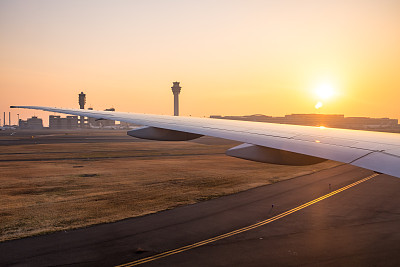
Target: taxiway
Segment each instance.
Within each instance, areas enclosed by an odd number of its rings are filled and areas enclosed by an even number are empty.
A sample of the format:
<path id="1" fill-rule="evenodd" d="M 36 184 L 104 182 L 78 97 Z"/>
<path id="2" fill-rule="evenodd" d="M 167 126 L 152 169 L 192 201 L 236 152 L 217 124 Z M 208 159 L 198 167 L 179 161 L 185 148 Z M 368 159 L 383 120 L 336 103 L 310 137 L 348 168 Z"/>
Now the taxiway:
<path id="1" fill-rule="evenodd" d="M 146 266 L 267 266 L 400 266 L 400 234 L 398 230 L 400 226 L 400 181 L 396 178 L 385 175 L 375 175 L 370 171 L 348 165 L 341 166 L 267 186 L 260 187 L 236 194 L 137 218 L 70 231 L 4 242 L 0 244 L 0 265 L 5 266 L 21 265 L 50 266 L 76 265 L 83 266 L 111 266 L 115 265 L 132 266 L 142 263 Z M 239 233 L 235 232 L 275 217 L 280 217 L 273 221 Z M 312 201 L 312 205 L 299 209 L 303 204 Z M 286 212 L 294 208 L 295 212 L 281 217 Z M 172 252 L 168 256 L 158 257 L 164 253 Z M 314 200 L 329 195 L 318 202 Z M 367 177 L 365 181 L 357 182 Z M 342 191 L 330 195 L 338 190 Z"/>

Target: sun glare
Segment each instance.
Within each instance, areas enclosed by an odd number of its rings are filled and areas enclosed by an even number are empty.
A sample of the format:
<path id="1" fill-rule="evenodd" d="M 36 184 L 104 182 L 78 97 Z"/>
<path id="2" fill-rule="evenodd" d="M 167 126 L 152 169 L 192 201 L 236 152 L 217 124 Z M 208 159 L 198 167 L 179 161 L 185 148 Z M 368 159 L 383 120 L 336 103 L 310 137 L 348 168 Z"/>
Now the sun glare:
<path id="1" fill-rule="evenodd" d="M 315 91 L 319 99 L 325 100 L 331 98 L 334 94 L 334 89 L 332 85 L 328 84 L 325 83 L 318 86 Z"/>

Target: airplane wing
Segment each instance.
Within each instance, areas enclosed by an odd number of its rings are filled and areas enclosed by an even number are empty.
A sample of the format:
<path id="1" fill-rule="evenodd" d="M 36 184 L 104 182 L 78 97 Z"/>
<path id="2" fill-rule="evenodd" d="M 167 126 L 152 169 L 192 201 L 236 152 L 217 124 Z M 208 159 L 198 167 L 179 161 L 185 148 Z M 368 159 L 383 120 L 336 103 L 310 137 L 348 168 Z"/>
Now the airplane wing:
<path id="1" fill-rule="evenodd" d="M 245 143 L 227 151 L 227 155 L 256 161 L 290 165 L 304 165 L 316 163 L 326 159 L 342 162 L 398 177 L 400 178 L 400 134 L 317 127 L 256 122 L 176 116 L 142 114 L 118 112 L 75 109 L 69 109 L 35 106 L 11 106 L 11 108 L 22 108 L 42 110 L 52 112 L 69 114 L 100 119 L 106 119 L 137 124 L 147 126 L 127 132 L 131 136 L 148 139 L 178 141 L 193 139 L 205 135 L 238 141 Z"/>

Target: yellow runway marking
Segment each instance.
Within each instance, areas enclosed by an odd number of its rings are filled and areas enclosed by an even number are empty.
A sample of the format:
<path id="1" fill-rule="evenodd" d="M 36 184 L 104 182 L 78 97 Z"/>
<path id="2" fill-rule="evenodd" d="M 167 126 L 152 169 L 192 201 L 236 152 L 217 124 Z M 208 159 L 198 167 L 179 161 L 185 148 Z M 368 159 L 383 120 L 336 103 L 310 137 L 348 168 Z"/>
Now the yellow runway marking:
<path id="1" fill-rule="evenodd" d="M 182 247 L 144 258 L 124 264 L 115 267 L 127 267 L 134 266 L 142 264 L 162 258 L 175 254 L 179 253 L 202 246 L 213 242 L 233 236 L 259 227 L 267 224 L 282 218 L 316 203 L 348 189 L 366 181 L 380 174 L 375 173 L 367 177 L 346 186 L 304 204 L 273 217 L 245 227 L 202 241 Z"/>

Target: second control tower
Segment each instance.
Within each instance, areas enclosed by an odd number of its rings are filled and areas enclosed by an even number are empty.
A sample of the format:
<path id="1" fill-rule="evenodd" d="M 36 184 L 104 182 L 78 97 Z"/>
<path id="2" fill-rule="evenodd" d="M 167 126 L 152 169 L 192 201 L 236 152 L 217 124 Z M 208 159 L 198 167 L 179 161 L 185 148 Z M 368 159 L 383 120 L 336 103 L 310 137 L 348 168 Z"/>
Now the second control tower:
<path id="1" fill-rule="evenodd" d="M 181 91 L 181 87 L 179 86 L 180 82 L 173 82 L 173 86 L 171 88 L 174 95 L 174 116 L 179 116 L 179 95 Z"/>
<path id="2" fill-rule="evenodd" d="M 82 91 L 79 95 L 79 103 L 80 109 L 84 109 L 84 107 L 86 103 L 86 96 Z M 83 116 L 80 116 L 80 127 L 83 128 L 84 128 L 84 122 L 85 120 Z"/>

